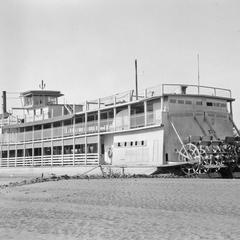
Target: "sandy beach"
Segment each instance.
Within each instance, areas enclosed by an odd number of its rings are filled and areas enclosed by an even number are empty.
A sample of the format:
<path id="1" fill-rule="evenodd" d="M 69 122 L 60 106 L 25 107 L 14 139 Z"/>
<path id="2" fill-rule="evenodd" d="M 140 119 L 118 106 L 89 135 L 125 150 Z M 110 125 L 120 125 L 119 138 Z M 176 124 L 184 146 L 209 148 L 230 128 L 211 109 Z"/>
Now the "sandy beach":
<path id="1" fill-rule="evenodd" d="M 133 179 L 90 179 L 54 181 L 1 189 L 0 194 L 0 239 L 16 239 L 20 240 L 33 239 L 132 239 L 239 239 L 240 233 L 240 180 L 210 179 Z"/>

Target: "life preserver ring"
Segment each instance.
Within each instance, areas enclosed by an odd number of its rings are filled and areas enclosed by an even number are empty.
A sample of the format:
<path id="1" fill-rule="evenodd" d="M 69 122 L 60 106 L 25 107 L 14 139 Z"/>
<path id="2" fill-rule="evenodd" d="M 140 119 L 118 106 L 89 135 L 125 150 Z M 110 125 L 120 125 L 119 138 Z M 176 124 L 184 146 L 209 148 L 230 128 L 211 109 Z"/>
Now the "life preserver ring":
<path id="1" fill-rule="evenodd" d="M 113 152 L 112 153 L 112 148 L 110 146 L 107 151 L 107 154 L 109 158 L 112 158 Z"/>

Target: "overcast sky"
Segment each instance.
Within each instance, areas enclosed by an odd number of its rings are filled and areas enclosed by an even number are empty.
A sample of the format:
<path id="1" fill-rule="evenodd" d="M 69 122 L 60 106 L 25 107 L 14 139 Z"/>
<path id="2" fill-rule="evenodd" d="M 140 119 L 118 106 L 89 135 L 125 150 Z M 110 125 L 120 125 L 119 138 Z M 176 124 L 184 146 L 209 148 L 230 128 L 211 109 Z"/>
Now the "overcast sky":
<path id="1" fill-rule="evenodd" d="M 0 88 L 9 92 L 19 92 L 37 88 L 42 79 L 47 83 L 47 89 L 63 91 L 68 102 L 78 103 L 88 99 L 94 99 L 134 88 L 134 59 L 138 58 L 139 74 L 139 89 L 164 83 L 182 83 L 197 84 L 197 53 L 200 53 L 200 84 L 233 89 L 233 95 L 237 100 L 234 107 L 235 121 L 240 126 L 240 31 L 240 1 L 227 0 L 107 0 L 8 0 L 0 2 Z"/>

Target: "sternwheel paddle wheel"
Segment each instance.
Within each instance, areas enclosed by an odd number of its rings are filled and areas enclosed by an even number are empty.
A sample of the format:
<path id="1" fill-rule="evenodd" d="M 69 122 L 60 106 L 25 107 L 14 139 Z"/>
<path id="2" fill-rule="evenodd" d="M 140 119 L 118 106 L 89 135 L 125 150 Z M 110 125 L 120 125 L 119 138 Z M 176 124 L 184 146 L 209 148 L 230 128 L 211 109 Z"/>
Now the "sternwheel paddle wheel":
<path id="1" fill-rule="evenodd" d="M 199 172 L 201 161 L 201 157 L 200 152 L 198 148 L 195 144 L 191 143 L 184 144 L 178 153 L 178 160 L 181 162 L 187 163 L 181 166 L 181 169 L 183 173 L 189 176 L 193 175 Z"/>

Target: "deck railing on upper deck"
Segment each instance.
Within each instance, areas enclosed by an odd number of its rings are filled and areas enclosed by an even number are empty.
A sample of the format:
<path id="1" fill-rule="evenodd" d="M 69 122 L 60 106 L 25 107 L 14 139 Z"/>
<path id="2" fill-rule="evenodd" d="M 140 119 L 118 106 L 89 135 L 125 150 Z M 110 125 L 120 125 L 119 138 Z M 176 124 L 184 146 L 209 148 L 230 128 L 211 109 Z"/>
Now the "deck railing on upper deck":
<path id="1" fill-rule="evenodd" d="M 24 142 L 35 141 L 50 139 L 69 137 L 76 135 L 80 135 L 96 133 L 101 132 L 101 133 L 106 132 L 112 132 L 116 131 L 129 130 L 134 128 L 138 128 L 146 126 L 157 125 L 161 124 L 161 117 L 157 113 L 153 112 L 147 112 L 146 115 L 144 113 L 134 114 L 129 117 L 125 116 L 119 117 L 115 119 L 114 118 L 102 119 L 100 122 L 96 121 L 92 121 L 85 123 L 81 123 L 73 124 L 65 126 L 55 127 L 31 131 L 20 132 L 16 133 L 17 132 L 11 133 L 7 132 L 1 135 L 0 139 L 3 144 Z"/>
<path id="2" fill-rule="evenodd" d="M 194 85 L 176 84 L 162 84 L 162 95 L 167 94 L 181 94 L 198 95 L 215 96 L 228 98 L 232 98 L 231 90 L 222 88 L 213 87 L 205 86 Z M 185 90 L 184 94 L 183 92 L 183 87 Z"/>
<path id="3" fill-rule="evenodd" d="M 194 85 L 182 84 L 162 84 L 157 86 L 151 87 L 144 90 L 139 90 L 137 97 L 135 90 L 132 90 L 106 97 L 95 100 L 87 101 L 86 104 L 89 105 L 84 108 L 88 110 L 93 110 L 110 106 L 123 104 L 126 103 L 138 100 L 170 94 L 179 94 L 200 95 L 215 96 L 228 98 L 232 98 L 231 90 L 227 89 L 214 87 Z M 185 90 L 183 94 L 183 89 Z"/>

